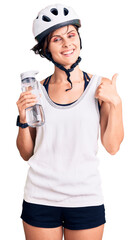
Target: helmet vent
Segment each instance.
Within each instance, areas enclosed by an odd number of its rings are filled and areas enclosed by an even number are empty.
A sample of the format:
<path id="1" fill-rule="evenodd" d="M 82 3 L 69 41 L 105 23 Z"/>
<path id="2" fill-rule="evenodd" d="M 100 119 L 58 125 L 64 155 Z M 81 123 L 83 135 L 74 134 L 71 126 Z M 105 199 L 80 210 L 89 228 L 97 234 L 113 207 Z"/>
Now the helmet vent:
<path id="1" fill-rule="evenodd" d="M 69 12 L 68 9 L 64 8 L 64 15 L 67 16 Z"/>
<path id="2" fill-rule="evenodd" d="M 45 15 L 43 15 L 42 18 L 43 21 L 50 22 L 52 20 L 50 18 Z"/>
<path id="3" fill-rule="evenodd" d="M 58 15 L 58 10 L 55 8 L 53 8 L 50 10 L 52 14 L 57 15 Z"/>

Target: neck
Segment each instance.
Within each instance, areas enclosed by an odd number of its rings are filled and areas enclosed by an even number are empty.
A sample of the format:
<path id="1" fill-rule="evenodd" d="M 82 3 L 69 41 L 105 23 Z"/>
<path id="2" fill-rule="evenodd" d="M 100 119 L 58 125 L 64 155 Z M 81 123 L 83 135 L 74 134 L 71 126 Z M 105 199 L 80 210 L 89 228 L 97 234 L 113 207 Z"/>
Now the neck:
<path id="1" fill-rule="evenodd" d="M 67 80 L 67 76 L 65 72 L 57 67 L 55 65 L 55 70 L 53 76 L 52 74 L 51 83 L 55 84 L 53 83 L 60 84 L 70 84 Z M 72 83 L 76 83 L 84 81 L 83 80 L 83 74 L 81 70 L 80 70 L 78 65 L 77 65 L 74 70 L 70 73 L 70 78 Z"/>

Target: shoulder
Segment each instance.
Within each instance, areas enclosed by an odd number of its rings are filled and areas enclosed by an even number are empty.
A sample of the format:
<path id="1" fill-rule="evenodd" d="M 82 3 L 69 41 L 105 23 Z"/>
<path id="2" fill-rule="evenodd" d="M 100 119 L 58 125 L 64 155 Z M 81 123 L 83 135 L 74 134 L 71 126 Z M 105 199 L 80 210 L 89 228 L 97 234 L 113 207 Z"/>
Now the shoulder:
<path id="1" fill-rule="evenodd" d="M 43 80 L 44 80 L 40 81 L 41 84 L 43 85 L 44 83 L 45 82 L 45 86 L 47 83 L 48 82 L 50 76 L 49 76 Z M 45 81 L 46 81 L 46 82 Z"/>
<path id="2" fill-rule="evenodd" d="M 103 83 L 111 83 L 111 80 L 109 78 L 103 77 L 101 75 L 101 80 L 100 84 Z M 90 79 L 93 77 L 93 74 L 87 73 Z"/>
<path id="3" fill-rule="evenodd" d="M 42 84 L 43 86 L 45 79 L 39 82 Z"/>

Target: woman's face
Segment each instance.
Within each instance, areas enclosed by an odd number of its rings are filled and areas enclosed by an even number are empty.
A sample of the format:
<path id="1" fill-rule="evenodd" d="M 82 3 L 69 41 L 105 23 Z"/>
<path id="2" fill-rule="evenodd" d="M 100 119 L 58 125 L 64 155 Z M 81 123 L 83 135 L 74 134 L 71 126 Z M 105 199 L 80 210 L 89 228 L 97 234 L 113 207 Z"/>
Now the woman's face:
<path id="1" fill-rule="evenodd" d="M 62 65 L 66 67 L 68 67 L 74 63 L 75 63 L 80 53 L 80 41 L 79 36 L 77 31 L 73 25 L 68 25 L 70 26 L 65 26 L 58 29 L 54 31 L 51 37 L 49 44 L 48 51 L 50 51 L 52 56 L 53 60 Z"/>

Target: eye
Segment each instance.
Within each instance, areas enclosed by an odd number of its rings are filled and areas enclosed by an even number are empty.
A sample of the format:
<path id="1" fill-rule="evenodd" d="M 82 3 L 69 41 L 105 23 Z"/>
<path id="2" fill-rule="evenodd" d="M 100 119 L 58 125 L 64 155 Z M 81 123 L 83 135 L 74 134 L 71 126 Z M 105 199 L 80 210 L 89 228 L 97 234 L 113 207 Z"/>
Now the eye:
<path id="1" fill-rule="evenodd" d="M 56 38 L 55 37 L 54 42 L 57 42 L 61 40 L 61 38 Z"/>
<path id="2" fill-rule="evenodd" d="M 74 35 L 76 34 L 71 34 L 67 36 L 70 38 L 76 36 Z"/>

